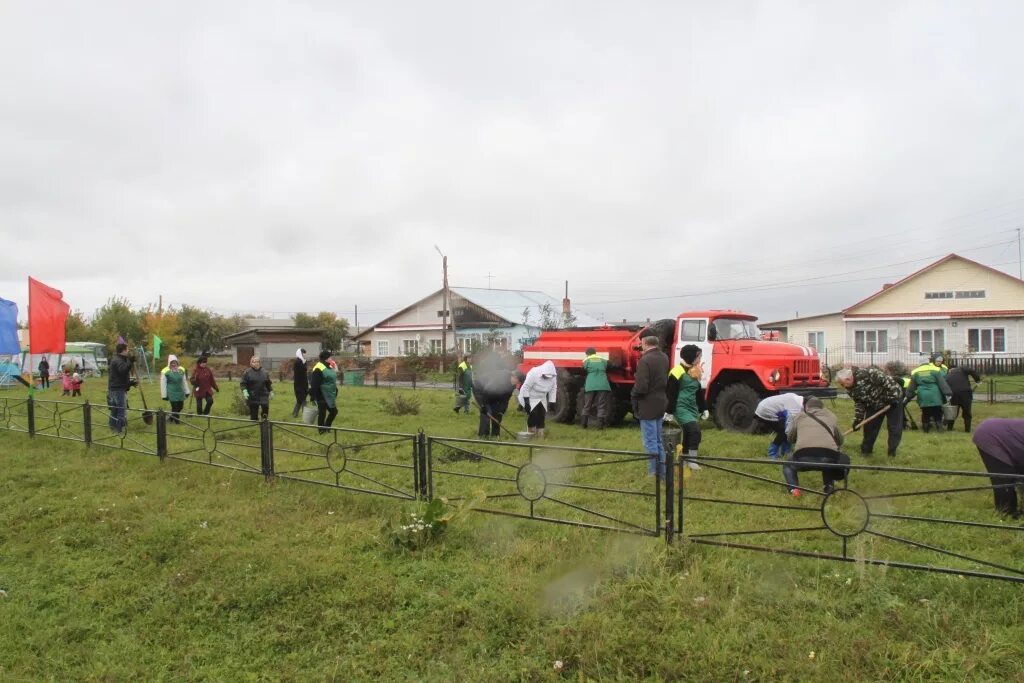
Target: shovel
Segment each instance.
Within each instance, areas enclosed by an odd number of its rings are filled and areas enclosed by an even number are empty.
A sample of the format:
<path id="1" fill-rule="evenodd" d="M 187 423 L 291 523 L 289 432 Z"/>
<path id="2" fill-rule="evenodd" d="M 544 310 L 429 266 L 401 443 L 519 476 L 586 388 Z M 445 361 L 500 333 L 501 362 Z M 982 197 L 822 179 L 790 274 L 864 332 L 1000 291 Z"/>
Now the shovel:
<path id="1" fill-rule="evenodd" d="M 862 427 L 866 424 L 873 421 L 887 412 L 892 408 L 888 406 L 863 420 L 853 428 L 847 430 L 843 432 L 843 437 Z"/>
<path id="2" fill-rule="evenodd" d="M 147 425 L 152 425 L 154 416 L 154 413 L 148 409 L 147 403 L 137 372 L 133 372 L 137 383 L 137 387 L 142 401 L 144 410 L 142 416 L 143 422 Z"/>
<path id="3" fill-rule="evenodd" d="M 490 413 L 486 413 L 486 414 L 490 421 L 496 424 L 514 440 L 518 438 L 516 435 L 507 428 L 500 422 L 493 417 Z M 473 403 L 478 409 L 483 415 L 485 413 L 479 403 L 473 398 Z"/>

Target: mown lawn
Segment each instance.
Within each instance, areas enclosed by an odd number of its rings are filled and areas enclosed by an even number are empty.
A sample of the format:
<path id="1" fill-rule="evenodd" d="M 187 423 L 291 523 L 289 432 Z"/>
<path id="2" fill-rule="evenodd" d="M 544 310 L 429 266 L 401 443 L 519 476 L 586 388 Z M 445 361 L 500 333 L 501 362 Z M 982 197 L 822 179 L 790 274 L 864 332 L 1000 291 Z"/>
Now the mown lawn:
<path id="1" fill-rule="evenodd" d="M 1024 680 L 1021 586 L 1010 583 L 684 544 L 668 549 L 664 540 L 483 514 L 462 516 L 440 542 L 414 554 L 387 545 L 380 524 L 416 509 L 416 504 L 282 479 L 269 485 L 258 475 L 22 434 L 0 431 L 0 590 L 0 680 L 700 680 Z M 967 529 L 884 519 L 885 529 L 1014 567 L 1022 564 L 1019 528 L 994 513 L 989 492 L 979 491 L 889 501 L 886 513 L 974 520 L 1009 528 Z M 814 495 L 792 502 L 783 489 L 708 467 L 686 481 L 692 495 L 807 507 L 808 512 L 694 503 L 686 507 L 688 532 L 783 527 L 790 516 L 816 518 Z M 475 435 L 476 416 L 454 416 L 446 391 L 402 392 L 421 401 L 420 415 L 390 417 L 378 407 L 387 390 L 342 388 L 339 426 L 466 438 Z M 594 456 L 551 449 L 533 455 L 547 467 L 593 465 L 568 471 L 566 482 L 644 493 L 653 490 L 642 461 L 597 467 Z M 967 435 L 906 433 L 898 465 L 980 471 L 981 465 Z M 653 523 L 649 499 L 572 489 L 558 497 L 621 519 Z M 866 494 L 966 486 L 963 479 L 854 472 L 850 486 Z M 636 451 L 640 434 L 634 426 L 595 432 L 555 424 L 548 443 Z M 861 535 L 850 543 L 853 556 L 978 566 Z M 733 458 L 761 457 L 768 439 L 707 429 L 702 453 Z M 296 429 L 275 431 L 275 446 L 283 450 L 276 469 L 296 468 L 320 445 L 334 442 Z M 795 549 L 836 551 L 834 535 L 769 535 L 763 540 Z M 438 444 L 435 466 L 452 472 L 502 472 L 506 465 L 457 459 Z M 435 476 L 437 492 L 457 495 L 481 488 L 492 494 L 511 484 Z M 475 449 L 487 457 L 521 464 L 530 456 L 522 449 L 493 444 Z M 365 465 L 373 480 L 400 485 L 408 471 Z M 405 461 L 405 443 L 379 446 L 367 459 Z M 977 421 L 992 415 L 1020 415 L 1020 406 L 976 404 Z M 169 445 L 185 452 L 195 428 L 171 426 Z M 595 521 L 570 507 L 551 504 L 546 513 L 580 521 Z M 776 466 L 737 465 L 729 468 L 778 479 Z M 274 419 L 291 413 L 284 386 L 271 408 Z M 485 506 L 523 512 L 521 499 L 493 499 Z M 240 455 L 256 440 L 241 429 L 232 449 Z M 370 443 L 364 435 L 342 433 L 336 440 L 348 446 Z M 104 389 L 93 380 L 85 398 L 101 402 Z M 225 416 L 230 408 L 225 386 L 214 411 Z M 848 402 L 836 402 L 844 425 L 850 419 Z M 522 415 L 509 415 L 511 429 L 522 429 Z M 811 487 L 821 482 L 809 472 L 801 481 Z M 148 444 L 152 436 L 140 428 L 138 438 Z"/>

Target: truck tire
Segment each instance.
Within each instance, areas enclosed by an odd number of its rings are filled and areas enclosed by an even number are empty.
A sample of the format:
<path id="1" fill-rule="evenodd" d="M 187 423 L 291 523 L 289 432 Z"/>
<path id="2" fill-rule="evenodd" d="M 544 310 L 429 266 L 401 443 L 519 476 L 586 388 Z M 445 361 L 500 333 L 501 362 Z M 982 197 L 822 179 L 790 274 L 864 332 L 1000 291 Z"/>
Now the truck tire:
<path id="1" fill-rule="evenodd" d="M 674 338 L 676 322 L 674 319 L 660 319 L 647 326 L 641 336 L 654 336 L 658 338 L 661 350 L 669 355 L 671 364 L 672 360 L 672 343 Z"/>
<path id="2" fill-rule="evenodd" d="M 718 394 L 713 409 L 714 421 L 719 428 L 730 431 L 744 433 L 753 433 L 756 427 L 755 411 L 761 397 L 752 387 L 747 384 L 741 382 L 732 384 L 726 387 Z"/>
<path id="3" fill-rule="evenodd" d="M 564 423 L 572 423 L 575 417 L 576 399 L 579 386 L 578 378 L 563 370 L 558 371 L 558 383 L 556 393 L 556 403 L 552 406 L 547 418 L 555 422 Z"/>

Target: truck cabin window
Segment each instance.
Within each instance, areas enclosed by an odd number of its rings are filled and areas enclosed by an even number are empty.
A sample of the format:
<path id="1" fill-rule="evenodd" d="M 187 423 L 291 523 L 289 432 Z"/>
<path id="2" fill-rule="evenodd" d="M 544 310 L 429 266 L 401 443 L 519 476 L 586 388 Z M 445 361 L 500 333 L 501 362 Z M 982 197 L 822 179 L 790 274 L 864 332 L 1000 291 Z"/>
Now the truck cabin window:
<path id="1" fill-rule="evenodd" d="M 762 337 L 760 331 L 754 322 L 747 320 L 724 318 L 719 318 L 713 322 L 709 334 L 709 339 L 718 340 L 758 340 Z"/>
<path id="2" fill-rule="evenodd" d="M 688 342 L 699 342 L 704 341 L 705 330 L 706 326 L 706 321 L 702 320 L 683 320 L 681 324 L 679 337 L 681 341 Z"/>

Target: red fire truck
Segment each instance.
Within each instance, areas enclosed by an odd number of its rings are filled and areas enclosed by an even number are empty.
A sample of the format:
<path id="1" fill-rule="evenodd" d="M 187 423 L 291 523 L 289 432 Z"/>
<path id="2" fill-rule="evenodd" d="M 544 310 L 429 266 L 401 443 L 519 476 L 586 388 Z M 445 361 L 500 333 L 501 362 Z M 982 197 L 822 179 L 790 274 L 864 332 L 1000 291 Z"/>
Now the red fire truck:
<path id="1" fill-rule="evenodd" d="M 833 399 L 837 393 L 822 376 L 819 358 L 814 348 L 778 341 L 765 341 L 755 323 L 756 316 L 732 310 L 707 310 L 682 313 L 675 319 L 665 319 L 646 325 L 628 325 L 543 331 L 533 344 L 524 347 L 520 372 L 524 372 L 550 359 L 558 369 L 558 396 L 550 418 L 560 422 L 573 422 L 577 404 L 582 404 L 583 378 L 582 362 L 587 348 L 592 347 L 609 362 L 608 378 L 612 386 L 611 423 L 621 422 L 631 410 L 630 395 L 636 366 L 641 354 L 640 339 L 646 336 L 657 336 L 672 365 L 679 361 L 679 351 L 684 345 L 694 344 L 701 347 L 705 372 L 702 379 L 713 418 L 719 428 L 751 433 L 755 428 L 754 411 L 761 398 L 778 393 L 795 393 Z"/>

